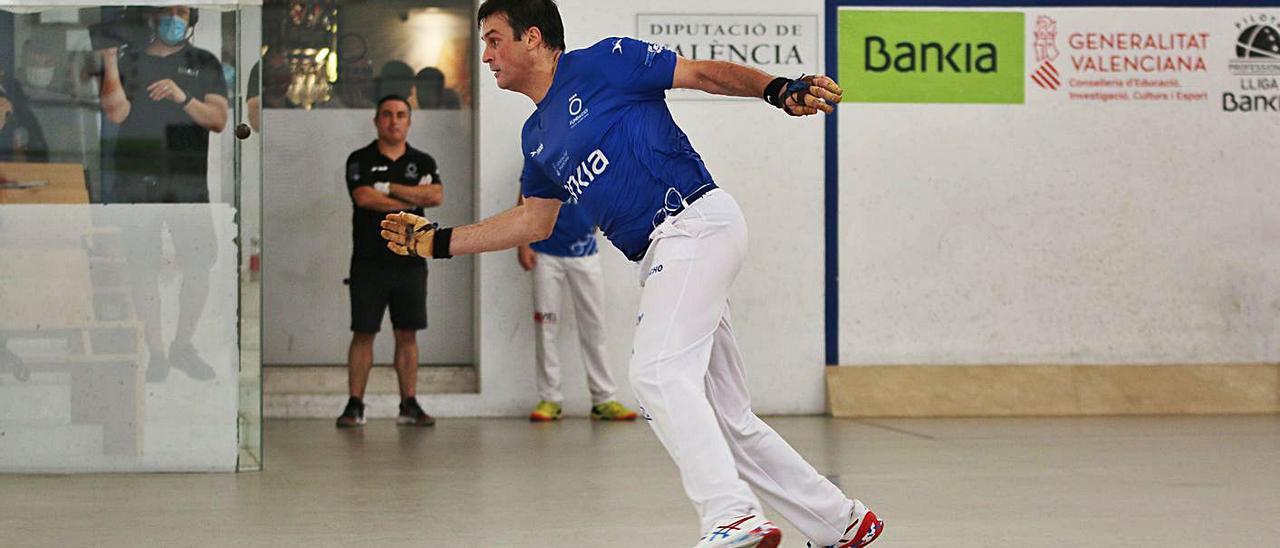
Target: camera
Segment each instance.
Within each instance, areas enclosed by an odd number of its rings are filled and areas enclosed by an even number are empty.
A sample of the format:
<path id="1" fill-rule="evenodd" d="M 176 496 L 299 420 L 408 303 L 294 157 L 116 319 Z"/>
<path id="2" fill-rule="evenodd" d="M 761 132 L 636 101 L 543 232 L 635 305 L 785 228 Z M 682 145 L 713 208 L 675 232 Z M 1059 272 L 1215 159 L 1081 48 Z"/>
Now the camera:
<path id="1" fill-rule="evenodd" d="M 91 48 L 95 51 L 128 45 L 130 47 L 144 47 L 151 42 L 153 35 L 150 18 L 159 8 L 151 7 L 135 7 L 125 7 L 114 19 L 90 25 L 89 28 Z M 198 9 L 191 8 L 189 25 L 193 27 L 197 24 L 199 17 Z"/>
<path id="2" fill-rule="evenodd" d="M 122 46 L 139 47 L 144 46 L 150 42 L 152 35 L 152 31 L 147 16 L 149 12 L 145 9 L 134 7 L 125 8 L 115 19 L 89 25 L 91 48 L 96 51 Z"/>

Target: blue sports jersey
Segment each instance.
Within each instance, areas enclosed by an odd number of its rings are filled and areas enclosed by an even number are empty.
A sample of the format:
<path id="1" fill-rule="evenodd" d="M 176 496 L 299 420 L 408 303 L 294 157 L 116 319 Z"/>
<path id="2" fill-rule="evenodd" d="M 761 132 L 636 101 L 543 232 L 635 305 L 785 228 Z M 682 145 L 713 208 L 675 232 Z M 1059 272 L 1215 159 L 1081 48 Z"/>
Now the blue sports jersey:
<path id="1" fill-rule="evenodd" d="M 561 207 L 553 232 L 550 237 L 530 245 L 535 252 L 561 257 L 583 257 L 596 254 L 598 250 L 595 236 L 596 226 L 588 217 L 581 207 L 571 202 L 566 202 Z"/>
<path id="2" fill-rule="evenodd" d="M 524 125 L 521 139 L 525 158 L 521 179 L 522 193 L 528 197 L 552 198 L 579 203 L 590 221 L 601 228 L 610 241 L 630 259 L 639 260 L 647 248 L 649 233 L 694 192 L 715 183 L 684 133 L 676 125 L 665 102 L 665 90 L 671 88 L 677 56 L 670 50 L 632 38 L 607 38 L 590 47 L 561 54 L 551 88 Z"/>

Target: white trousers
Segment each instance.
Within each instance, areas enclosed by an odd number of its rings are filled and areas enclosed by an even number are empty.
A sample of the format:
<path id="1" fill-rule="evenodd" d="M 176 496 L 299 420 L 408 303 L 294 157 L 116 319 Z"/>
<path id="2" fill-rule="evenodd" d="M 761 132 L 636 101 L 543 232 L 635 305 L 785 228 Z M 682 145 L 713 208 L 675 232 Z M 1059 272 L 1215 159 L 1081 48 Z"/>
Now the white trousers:
<path id="1" fill-rule="evenodd" d="M 836 543 L 846 528 L 854 503 L 809 464 L 751 410 L 743 364 L 730 322 L 728 292 L 747 254 L 747 229 L 737 202 L 726 192 L 718 189 L 709 192 L 678 215 L 665 220 L 653 233 L 651 246 L 640 264 L 642 294 L 629 377 L 646 419 L 677 465 L 686 493 L 699 513 L 703 532 L 730 517 L 761 512 L 761 505 L 751 488 L 800 531 L 822 545 Z"/>
<path id="2" fill-rule="evenodd" d="M 533 284 L 537 348 L 536 357 L 539 397 L 543 400 L 560 403 L 564 400 L 560 385 L 560 361 L 557 343 L 565 293 L 570 296 L 574 307 L 578 330 L 578 337 L 593 405 L 614 399 L 616 384 L 605 360 L 604 305 L 604 291 L 602 271 L 598 254 L 582 257 L 560 257 L 539 253 L 533 272 Z"/>

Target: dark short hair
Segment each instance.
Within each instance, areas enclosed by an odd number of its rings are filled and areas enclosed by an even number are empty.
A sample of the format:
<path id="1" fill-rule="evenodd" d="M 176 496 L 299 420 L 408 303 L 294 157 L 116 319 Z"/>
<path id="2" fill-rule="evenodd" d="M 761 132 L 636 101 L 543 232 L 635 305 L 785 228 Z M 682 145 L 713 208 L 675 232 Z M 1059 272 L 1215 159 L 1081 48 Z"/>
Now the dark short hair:
<path id="1" fill-rule="evenodd" d="M 477 13 L 477 23 L 492 15 L 505 14 L 507 19 L 513 30 L 515 39 L 520 40 L 528 29 L 535 27 L 540 29 L 544 43 L 551 48 L 562 51 L 566 49 L 564 38 L 564 27 L 555 0 L 484 0 Z"/>
<path id="2" fill-rule="evenodd" d="M 406 98 L 402 96 L 394 94 L 389 94 L 380 98 L 377 102 L 375 112 L 380 112 L 383 105 L 389 101 L 399 101 L 405 104 L 411 112 L 412 108 Z"/>

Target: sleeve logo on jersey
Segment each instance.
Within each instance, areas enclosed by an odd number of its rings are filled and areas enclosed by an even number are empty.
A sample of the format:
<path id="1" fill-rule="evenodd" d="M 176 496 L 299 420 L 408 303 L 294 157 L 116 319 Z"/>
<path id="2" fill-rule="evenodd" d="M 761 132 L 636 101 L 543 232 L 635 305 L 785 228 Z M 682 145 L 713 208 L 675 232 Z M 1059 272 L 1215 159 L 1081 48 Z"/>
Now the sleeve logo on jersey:
<path id="1" fill-rule="evenodd" d="M 618 38 L 614 43 L 612 47 L 612 54 L 622 54 L 622 39 Z"/>
<path id="2" fill-rule="evenodd" d="M 656 55 L 665 50 L 663 46 L 656 44 L 650 43 L 647 50 L 645 62 L 645 67 L 651 67 Z"/>
<path id="3" fill-rule="evenodd" d="M 609 160 L 600 149 L 596 149 L 582 162 L 578 165 L 575 171 L 564 184 L 563 188 L 569 192 L 571 199 L 576 200 L 595 179 L 604 173 L 609 164 Z"/>
<path id="4" fill-rule="evenodd" d="M 538 147 L 534 150 L 529 153 L 529 158 L 535 158 L 543 151 L 544 147 L 543 143 L 539 143 Z"/>
<path id="5" fill-rule="evenodd" d="M 350 162 L 347 166 L 348 179 L 349 178 L 354 181 L 359 181 L 361 177 L 360 172 L 360 166 L 358 162 Z"/>

